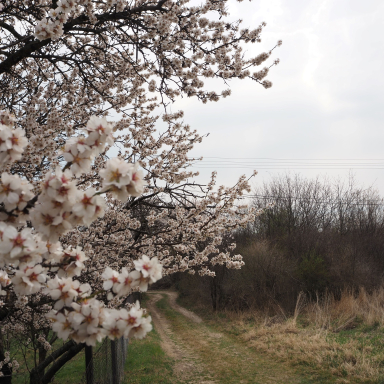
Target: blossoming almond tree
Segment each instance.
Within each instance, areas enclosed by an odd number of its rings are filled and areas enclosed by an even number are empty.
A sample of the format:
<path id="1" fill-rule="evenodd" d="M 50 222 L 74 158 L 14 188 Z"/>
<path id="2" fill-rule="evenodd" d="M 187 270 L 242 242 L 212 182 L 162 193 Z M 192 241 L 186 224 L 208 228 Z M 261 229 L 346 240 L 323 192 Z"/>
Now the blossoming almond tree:
<path id="1" fill-rule="evenodd" d="M 241 256 L 231 254 L 235 246 L 221 247 L 223 234 L 253 221 L 255 213 L 235 204 L 237 199 L 250 187 L 244 175 L 233 188 L 215 187 L 215 173 L 206 187 L 193 182 L 194 173 L 189 168 L 195 160 L 187 154 L 203 138 L 182 121 L 182 112 L 168 113 L 168 105 L 178 96 L 198 97 L 203 103 L 229 96 L 230 91 L 225 89 L 220 92 L 205 89 L 203 78 L 221 78 L 226 82 L 232 78 L 249 78 L 269 88 L 272 84 L 266 79 L 269 67 L 251 73 L 252 68 L 261 64 L 270 57 L 271 51 L 245 60 L 241 44 L 258 42 L 264 23 L 253 30 L 240 28 L 240 21 L 227 22 L 226 0 L 207 0 L 198 6 L 190 6 L 187 0 L 104 0 L 2 0 L 0 4 L 0 105 L 0 153 L 1 171 L 0 196 L 0 241 L 1 327 L 0 364 L 8 382 L 19 364 L 9 353 L 10 335 L 25 349 L 32 347 L 37 353 L 30 370 L 31 383 L 48 383 L 59 369 L 86 345 L 92 345 L 106 337 L 113 339 L 121 336 L 142 338 L 151 329 L 150 318 L 138 304 L 127 306 L 124 299 L 133 291 L 144 291 L 162 276 L 180 271 L 212 275 L 209 265 L 224 264 L 230 268 L 239 268 L 243 264 Z M 156 125 L 160 107 L 166 128 L 158 131 Z M 58 338 L 67 342 L 50 354 L 51 345 Z"/>

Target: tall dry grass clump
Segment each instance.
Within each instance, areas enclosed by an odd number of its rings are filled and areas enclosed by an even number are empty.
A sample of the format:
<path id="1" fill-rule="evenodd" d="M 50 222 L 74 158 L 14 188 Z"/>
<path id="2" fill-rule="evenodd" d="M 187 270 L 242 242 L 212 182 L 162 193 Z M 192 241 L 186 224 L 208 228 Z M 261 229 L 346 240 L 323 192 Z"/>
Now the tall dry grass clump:
<path id="1" fill-rule="evenodd" d="M 352 382 L 356 379 L 371 383 L 379 382 L 383 374 L 384 348 L 379 349 L 370 344 L 369 332 L 361 331 L 362 327 L 374 326 L 375 332 L 380 332 L 384 337 L 384 287 L 369 294 L 366 290 L 362 289 L 357 293 L 350 290 L 344 290 L 338 298 L 331 294 L 326 294 L 311 303 L 302 292 L 298 297 L 295 310 L 292 316 L 288 316 L 281 310 L 275 316 L 262 318 L 262 314 L 257 312 L 253 313 L 255 325 L 245 331 L 243 336 L 249 345 L 259 350 L 295 364 L 304 364 L 323 370 L 327 370 L 339 377 L 339 382 L 347 383 Z M 244 314 L 239 320 L 244 324 Z"/>
<path id="2" fill-rule="evenodd" d="M 367 325 L 375 325 L 384 326 L 384 288 L 382 287 L 369 294 L 363 287 L 356 294 L 351 290 L 344 290 L 339 298 L 335 298 L 333 294 L 327 293 L 320 299 L 318 296 L 316 302 L 307 303 L 304 310 L 304 314 L 307 319 L 318 328 L 331 330 L 335 332 L 353 327 L 355 322 L 361 322 Z"/>

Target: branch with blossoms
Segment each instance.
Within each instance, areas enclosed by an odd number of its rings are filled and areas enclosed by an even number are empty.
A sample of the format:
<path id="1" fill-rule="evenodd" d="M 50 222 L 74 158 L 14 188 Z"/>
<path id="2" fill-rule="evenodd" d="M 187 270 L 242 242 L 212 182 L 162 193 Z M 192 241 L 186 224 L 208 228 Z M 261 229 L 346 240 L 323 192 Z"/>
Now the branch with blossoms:
<path id="1" fill-rule="evenodd" d="M 255 29 L 241 28 L 241 21 L 227 21 L 226 0 L 213 1 L 207 0 L 196 6 L 189 6 L 188 2 L 166 1 L 129 0 L 100 2 L 95 0 L 80 1 L 71 0 L 28 2 L 5 0 L 0 20 L 3 31 L 0 47 L 0 72 L 5 80 L 1 86 L 0 103 L 9 108 L 15 108 L 15 101 L 26 105 L 33 96 L 55 108 L 59 105 L 75 109 L 76 121 L 87 111 L 88 116 L 109 109 L 126 112 L 134 99 L 143 94 L 142 87 L 161 94 L 163 104 L 183 94 L 196 97 L 203 102 L 217 101 L 230 95 L 230 90 L 204 90 L 205 79 L 217 78 L 226 82 L 235 78 L 256 80 L 267 89 L 273 84 L 265 78 L 271 66 L 252 73 L 252 68 L 262 65 L 271 55 L 274 48 L 280 45 L 280 41 L 268 51 L 246 60 L 241 44 L 253 44 L 261 41 L 261 34 L 266 25 L 263 21 Z M 35 88 L 45 90 L 36 96 Z M 100 105 L 91 111 L 89 105 Z M 42 119 L 46 119 L 47 114 L 43 112 Z M 48 97 L 41 97 L 44 92 Z"/>
<path id="2" fill-rule="evenodd" d="M 77 226 L 87 226 L 104 215 L 107 204 L 101 195 L 106 193 L 125 202 L 131 196 L 138 196 L 142 193 L 145 183 L 137 166 L 118 158 L 108 160 L 104 169 L 99 172 L 102 179 L 102 188 L 98 191 L 94 188 L 79 190 L 76 185 L 76 177 L 89 170 L 92 162 L 97 155 L 105 150 L 105 146 L 113 144 L 112 127 L 105 119 L 92 116 L 84 129 L 84 134 L 68 140 L 60 154 L 66 162 L 61 169 L 57 166 L 55 171 L 49 171 L 42 182 L 40 191 L 36 195 L 32 194 L 33 187 L 28 181 L 17 175 L 2 172 L 0 187 L 0 201 L 4 207 L 0 223 L 0 264 L 3 269 L 0 272 L 0 283 L 3 289 L 11 290 L 11 296 L 4 290 L 0 291 L 4 298 L 3 304 L 8 306 L 10 300 L 17 301 L 17 297 L 27 296 L 42 293 L 51 298 L 53 309 L 45 315 L 52 323 L 52 328 L 62 340 L 70 338 L 79 343 L 93 345 L 107 336 L 112 339 L 124 336 L 143 338 L 151 328 L 150 317 L 144 317 L 138 303 L 130 309 L 110 309 L 97 299 L 97 293 L 93 293 L 90 284 L 81 284 L 77 279 L 85 269 L 85 263 L 88 258 L 79 246 L 63 248 L 59 239 Z M 143 255 L 141 259 L 135 261 L 135 271 L 129 272 L 124 267 L 119 274 L 107 268 L 103 275 L 105 291 L 112 289 L 110 295 L 120 297 L 129 295 L 135 287 L 145 292 L 150 284 L 162 277 L 162 267 L 155 256 L 152 260 Z M 3 166 L 20 159 L 28 142 L 22 129 L 13 129 L 14 117 L 4 110 L 1 114 L 0 137 L 0 156 Z M 109 286 L 111 272 L 113 276 L 113 286 Z"/>
<path id="3" fill-rule="evenodd" d="M 241 21 L 231 21 L 227 12 L 227 0 L 203 0 L 201 4 L 190 4 L 188 0 L 0 0 L 0 105 L 13 113 L 0 112 L 0 333 L 0 358 L 4 363 L 0 371 L 8 376 L 13 359 L 2 354 L 17 334 L 22 351 L 32 347 L 39 358 L 31 372 L 31 383 L 48 383 L 69 355 L 73 356 L 82 348 L 77 342 L 92 344 L 103 337 L 122 335 L 143 336 L 150 327 L 150 319 L 139 306 L 125 307 L 124 299 L 131 291 L 142 290 L 162 276 L 181 271 L 212 276 L 215 264 L 224 264 L 230 268 L 241 268 L 242 256 L 233 254 L 234 247 L 223 242 L 225 234 L 249 223 L 259 212 L 237 205 L 236 199 L 249 189 L 248 180 L 243 176 L 233 188 L 216 187 L 215 174 L 207 186 L 197 184 L 192 180 L 198 173 L 191 168 L 197 159 L 190 157 L 189 152 L 203 137 L 183 122 L 183 112 L 170 113 L 168 104 L 180 96 L 195 97 L 204 103 L 227 97 L 232 93 L 227 87 L 232 79 L 250 79 L 268 88 L 273 84 L 265 78 L 278 60 L 262 69 L 257 69 L 271 57 L 279 42 L 268 51 L 247 58 L 242 46 L 259 42 L 266 23 L 261 23 L 253 29 L 242 28 Z M 45 354 L 58 336 L 69 340 L 57 351 Z M 113 126 L 105 118 L 111 113 L 117 117 Z M 223 89 L 211 83 L 211 79 L 219 79 Z M 44 374 L 49 364 L 56 359 L 54 365 Z"/>

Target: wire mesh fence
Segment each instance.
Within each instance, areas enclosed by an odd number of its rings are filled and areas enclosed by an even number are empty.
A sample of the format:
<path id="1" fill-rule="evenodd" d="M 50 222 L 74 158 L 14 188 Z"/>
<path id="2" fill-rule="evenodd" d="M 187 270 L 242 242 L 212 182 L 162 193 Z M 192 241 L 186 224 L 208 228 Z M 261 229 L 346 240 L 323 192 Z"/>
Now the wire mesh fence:
<path id="1" fill-rule="evenodd" d="M 95 348 L 89 347 L 85 347 L 85 355 L 86 367 L 84 377 L 82 384 L 121 384 L 124 376 L 124 368 L 127 355 L 128 343 L 128 339 L 123 337 L 113 341 L 106 337 L 99 346 Z M 141 296 L 139 292 L 134 292 L 126 299 L 126 303 L 134 304 L 137 300 L 141 301 Z"/>
<path id="2" fill-rule="evenodd" d="M 85 384 L 121 384 L 124 376 L 124 366 L 127 355 L 128 339 L 122 338 L 113 341 L 108 338 L 105 338 L 101 345 L 94 349 L 90 347 L 86 347 L 85 353 L 86 355 L 86 369 L 82 383 Z"/>

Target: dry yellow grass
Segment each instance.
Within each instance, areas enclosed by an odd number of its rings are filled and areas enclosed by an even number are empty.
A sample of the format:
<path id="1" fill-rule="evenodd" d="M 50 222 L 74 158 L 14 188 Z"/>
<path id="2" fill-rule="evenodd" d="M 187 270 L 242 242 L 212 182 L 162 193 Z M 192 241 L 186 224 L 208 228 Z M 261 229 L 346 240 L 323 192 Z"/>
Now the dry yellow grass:
<path id="1" fill-rule="evenodd" d="M 321 301 L 307 305 L 305 312 L 310 320 L 315 323 L 318 327 L 331 328 L 336 331 L 347 327 L 354 319 L 358 318 L 364 323 L 368 325 L 378 324 L 384 326 L 384 287 L 374 291 L 369 295 L 363 287 L 356 295 L 347 290 L 342 292 L 340 300 L 336 300 L 332 295 L 328 295 Z M 335 322 L 337 326 L 335 329 Z"/>
<path id="2" fill-rule="evenodd" d="M 338 300 L 330 294 L 314 302 L 307 302 L 303 294 L 299 296 L 294 314 L 289 317 L 282 311 L 273 317 L 268 317 L 257 311 L 245 313 L 227 313 L 227 315 L 240 331 L 248 345 L 258 350 L 275 356 L 285 361 L 312 366 L 317 369 L 328 370 L 340 378 L 339 383 L 350 383 L 361 382 L 372 383 L 379 382 L 383 374 L 384 348 L 381 347 L 381 339 L 384 335 L 384 288 L 369 294 L 362 288 L 358 294 L 354 294 L 350 291 L 345 291 Z M 362 331 L 370 326 L 374 326 L 371 331 Z M 252 318 L 253 326 L 249 325 Z"/>

